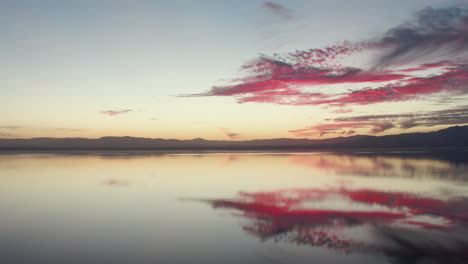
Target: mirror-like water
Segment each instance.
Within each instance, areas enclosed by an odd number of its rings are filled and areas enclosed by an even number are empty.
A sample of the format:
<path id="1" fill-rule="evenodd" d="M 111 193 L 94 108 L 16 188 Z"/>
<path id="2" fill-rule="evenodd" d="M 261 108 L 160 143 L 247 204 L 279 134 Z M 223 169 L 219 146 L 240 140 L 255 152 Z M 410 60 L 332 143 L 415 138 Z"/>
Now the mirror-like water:
<path id="1" fill-rule="evenodd" d="M 392 151 L 385 153 L 359 152 L 349 154 L 324 152 L 304 153 L 139 153 L 39 154 L 3 153 L 0 158 L 0 263 L 312 263 L 468 263 L 468 164 L 463 157 L 467 152 L 436 154 Z"/>

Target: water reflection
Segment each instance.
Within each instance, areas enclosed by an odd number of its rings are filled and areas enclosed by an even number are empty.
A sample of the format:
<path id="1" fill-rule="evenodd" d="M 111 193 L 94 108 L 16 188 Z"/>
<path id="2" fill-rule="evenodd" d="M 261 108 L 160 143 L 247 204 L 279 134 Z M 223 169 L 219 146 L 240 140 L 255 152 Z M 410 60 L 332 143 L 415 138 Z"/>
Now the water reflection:
<path id="1" fill-rule="evenodd" d="M 468 194 L 468 168 L 463 153 L 455 152 L 445 155 L 423 152 L 393 152 L 380 153 L 264 152 L 196 153 L 132 152 L 25 154 L 0 154 L 0 263 L 203 263 L 444 263 L 465 263 L 467 258 Z M 198 201 L 180 202 L 183 197 L 194 198 Z"/>
<path id="2" fill-rule="evenodd" d="M 348 254 L 356 251 L 374 254 L 382 254 L 397 263 L 423 263 L 428 260 L 432 263 L 465 263 L 468 259 L 468 199 L 461 197 L 434 197 L 402 192 L 389 192 L 366 189 L 350 189 L 343 187 L 339 188 L 307 189 L 295 189 L 264 192 L 240 192 L 236 199 L 225 199 L 203 200 L 217 209 L 235 209 L 235 216 L 249 220 L 242 227 L 245 231 L 263 240 L 285 241 L 299 245 L 307 244 L 316 247 L 324 247 Z"/>
<path id="3" fill-rule="evenodd" d="M 464 181 L 468 180 L 465 163 L 460 163 L 460 161 L 455 162 L 450 159 L 436 159 L 430 156 L 428 158 L 428 153 L 414 153 L 410 156 L 404 153 L 400 155 L 352 154 L 301 155 L 296 155 L 289 158 L 291 164 L 296 165 L 305 166 L 317 170 L 343 175 L 378 176 L 392 176 L 416 178 L 434 178 Z M 460 155 L 466 154 L 468 157 L 468 153 L 460 153 Z"/>

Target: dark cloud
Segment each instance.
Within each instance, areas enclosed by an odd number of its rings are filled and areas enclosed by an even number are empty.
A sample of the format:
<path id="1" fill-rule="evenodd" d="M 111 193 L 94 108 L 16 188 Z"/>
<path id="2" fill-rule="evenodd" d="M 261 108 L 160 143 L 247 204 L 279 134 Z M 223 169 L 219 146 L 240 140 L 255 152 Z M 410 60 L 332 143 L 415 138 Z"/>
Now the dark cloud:
<path id="1" fill-rule="evenodd" d="M 442 100 L 468 94 L 468 13 L 463 9 L 454 7 L 437 9 L 427 8 L 417 13 L 413 20 L 390 29 L 379 37 L 359 42 L 346 41 L 329 47 L 296 51 L 281 55 L 268 56 L 262 55 L 248 63 L 241 68 L 246 77 L 233 79 L 228 85 L 214 86 L 207 92 L 182 96 L 234 96 L 239 103 L 256 102 L 289 105 L 314 105 L 339 106 L 377 104 L 387 102 L 398 102 L 438 96 Z M 348 65 L 343 65 L 336 61 L 348 56 L 359 55 L 371 51 L 376 55 L 366 68 L 358 68 Z M 322 86 L 341 84 L 343 92 L 329 92 L 334 89 L 326 89 Z M 348 88 L 344 85 L 352 85 L 357 88 Z M 308 88 L 314 88 L 313 92 Z"/>
<path id="2" fill-rule="evenodd" d="M 365 115 L 359 116 L 345 117 L 335 118 L 334 121 L 337 122 L 359 122 L 365 121 L 386 120 L 392 120 L 398 118 L 410 118 L 415 116 L 415 114 L 389 114 L 387 115 Z"/>
<path id="3" fill-rule="evenodd" d="M 240 137 L 240 134 L 231 132 L 229 128 L 219 128 L 219 131 L 224 134 L 224 135 L 230 139 L 236 139 Z"/>
<path id="4" fill-rule="evenodd" d="M 384 123 L 380 123 L 380 124 L 375 126 L 371 129 L 371 133 L 375 134 L 378 133 L 382 132 L 395 127 L 392 123 L 388 122 Z"/>
<path id="5" fill-rule="evenodd" d="M 310 126 L 300 129 L 292 130 L 288 131 L 296 136 L 306 137 L 311 136 L 321 136 L 329 134 L 342 135 L 344 134 L 349 135 L 357 133 L 355 129 L 364 128 L 370 128 L 369 133 L 376 134 L 388 130 L 392 128 L 399 127 L 403 129 L 407 129 L 415 127 L 429 127 L 441 125 L 459 125 L 468 124 L 468 106 L 458 108 L 425 112 L 379 115 L 366 115 L 336 118 L 332 120 L 328 119 L 329 123 Z"/>
<path id="6" fill-rule="evenodd" d="M 128 113 L 132 111 L 131 109 L 126 109 L 124 110 L 108 110 L 100 111 L 101 114 L 104 114 L 112 116 Z"/>
<path id="7" fill-rule="evenodd" d="M 409 23 L 395 27 L 389 30 L 377 44 L 383 47 L 388 47 L 390 51 L 377 59 L 375 67 L 383 67 L 395 64 L 405 64 L 416 60 L 420 60 L 421 56 L 430 58 L 434 56 L 438 56 L 441 52 L 454 58 L 460 55 L 466 58 L 466 49 L 468 46 L 468 15 L 467 10 L 455 7 L 435 9 L 428 7 L 417 13 L 415 19 Z"/>
<path id="8" fill-rule="evenodd" d="M 265 1 L 264 3 L 263 1 L 262 7 L 270 11 L 281 18 L 284 19 L 288 20 L 293 18 L 294 16 L 292 10 L 289 9 L 279 4 L 269 1 Z"/>
<path id="9" fill-rule="evenodd" d="M 357 122 L 382 122 L 384 121 L 393 123 L 394 125 L 404 129 L 420 126 L 428 127 L 440 125 L 457 125 L 468 124 L 468 106 L 458 108 L 425 112 L 400 114 L 378 115 L 367 115 L 335 118 L 333 121 L 338 123 Z"/>

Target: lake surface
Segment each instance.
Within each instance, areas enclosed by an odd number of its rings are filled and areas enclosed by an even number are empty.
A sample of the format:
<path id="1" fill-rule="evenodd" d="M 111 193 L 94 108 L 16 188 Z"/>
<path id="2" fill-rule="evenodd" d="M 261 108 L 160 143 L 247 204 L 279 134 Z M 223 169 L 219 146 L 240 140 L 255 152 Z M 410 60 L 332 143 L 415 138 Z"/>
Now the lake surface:
<path id="1" fill-rule="evenodd" d="M 466 151 L 436 153 L 397 151 L 375 153 L 367 151 L 350 153 L 317 152 L 223 153 L 173 153 L 129 152 L 40 154 L 4 153 L 0 154 L 0 263 L 286 263 L 468 263 L 468 168 Z"/>

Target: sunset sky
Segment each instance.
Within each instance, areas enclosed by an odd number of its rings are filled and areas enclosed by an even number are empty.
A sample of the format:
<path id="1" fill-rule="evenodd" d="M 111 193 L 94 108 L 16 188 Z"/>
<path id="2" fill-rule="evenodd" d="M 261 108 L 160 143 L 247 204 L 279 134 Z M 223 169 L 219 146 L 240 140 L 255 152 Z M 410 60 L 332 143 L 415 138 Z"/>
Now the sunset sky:
<path id="1" fill-rule="evenodd" d="M 0 138 L 133 136 L 138 137 L 189 139 L 193 138 L 243 140 L 262 138 L 322 138 L 362 134 L 381 135 L 437 130 L 451 126 L 468 124 L 468 6 L 465 1 L 433 0 L 386 0 L 242 1 L 122 1 L 118 0 L 44 1 L 5 0 L 0 2 Z"/>

